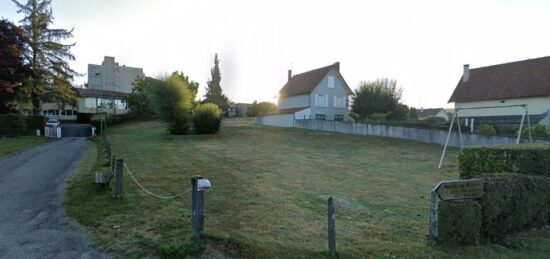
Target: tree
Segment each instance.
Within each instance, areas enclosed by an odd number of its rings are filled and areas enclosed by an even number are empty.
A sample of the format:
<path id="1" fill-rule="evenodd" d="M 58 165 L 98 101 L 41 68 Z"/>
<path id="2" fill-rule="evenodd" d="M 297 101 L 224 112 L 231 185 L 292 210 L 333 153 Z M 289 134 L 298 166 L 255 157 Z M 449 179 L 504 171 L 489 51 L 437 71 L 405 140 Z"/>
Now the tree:
<path id="1" fill-rule="evenodd" d="M 211 70 L 211 79 L 207 83 L 207 91 L 205 95 L 205 99 L 201 103 L 213 103 L 217 105 L 223 110 L 221 111 L 226 111 L 229 107 L 229 102 L 228 98 L 224 95 L 220 84 L 221 80 L 221 75 L 219 67 L 219 61 L 218 56 L 219 55 L 215 54 L 214 62 L 214 66 Z"/>
<path id="2" fill-rule="evenodd" d="M 26 62 L 30 67 L 31 71 L 30 78 L 24 85 L 25 93 L 33 106 L 33 109 L 37 109 L 40 105 L 40 101 L 47 101 L 56 102 L 62 110 L 66 104 L 76 105 L 76 93 L 71 84 L 72 79 L 77 73 L 69 67 L 68 62 L 75 60 L 70 50 L 76 44 L 63 44 L 61 41 L 71 38 L 73 30 L 57 29 L 50 28 L 54 18 L 51 7 L 51 0 L 28 0 L 26 4 L 22 4 L 15 0 L 12 0 L 19 9 L 17 13 L 23 13 L 25 16 L 20 22 L 25 33 L 25 41 L 23 55 Z"/>
<path id="3" fill-rule="evenodd" d="M 397 81 L 390 79 L 379 79 L 375 81 L 362 82 L 359 88 L 355 90 L 354 94 L 352 97 L 352 111 L 358 115 L 360 119 L 364 119 L 374 114 L 386 114 L 395 112 L 397 108 L 402 95 L 402 89 L 397 86 Z"/>
<path id="4" fill-rule="evenodd" d="M 153 102 L 153 89 L 152 91 L 153 81 L 157 79 L 138 77 L 132 84 L 132 92 L 126 97 L 126 101 L 129 109 L 133 112 L 145 117 L 153 116 L 155 113 L 152 102 Z"/>
<path id="5" fill-rule="evenodd" d="M 186 134 L 190 128 L 191 114 L 191 93 L 185 82 L 179 78 L 175 77 L 170 77 L 165 80 L 156 80 L 152 82 L 153 96 L 153 104 L 158 117 L 165 121 L 168 125 L 169 132 L 176 135 Z"/>
<path id="6" fill-rule="evenodd" d="M 277 111 L 277 105 L 273 103 L 269 102 L 263 102 L 257 103 L 259 102 L 255 101 L 249 106 L 247 113 L 247 116 L 252 117 L 258 116 L 259 115 Z"/>
<path id="7" fill-rule="evenodd" d="M 16 101 L 21 92 L 21 86 L 25 78 L 29 75 L 30 71 L 24 63 L 22 56 L 24 43 L 24 33 L 21 28 L 2 18 L 0 21 L 0 114 L 16 112 Z"/>
<path id="8" fill-rule="evenodd" d="M 192 96 L 192 100 L 194 101 L 198 92 L 199 87 L 199 83 L 192 80 L 182 72 L 178 71 L 176 71 L 172 73 L 171 77 L 177 77 L 186 83 L 190 91 Z"/>

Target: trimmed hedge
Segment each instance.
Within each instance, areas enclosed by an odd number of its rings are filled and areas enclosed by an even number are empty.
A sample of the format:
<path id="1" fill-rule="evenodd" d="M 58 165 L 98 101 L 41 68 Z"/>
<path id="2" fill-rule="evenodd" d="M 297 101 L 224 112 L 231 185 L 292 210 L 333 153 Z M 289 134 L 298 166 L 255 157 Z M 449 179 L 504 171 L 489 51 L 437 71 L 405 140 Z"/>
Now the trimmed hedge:
<path id="1" fill-rule="evenodd" d="M 25 135 L 34 135 L 36 129 L 41 129 L 43 132 L 47 118 L 43 116 L 29 116 L 18 114 L 4 114 L 0 116 L 0 125 L 2 125 L 0 128 L 0 136 L 4 135 L 12 137 L 16 136 Z"/>
<path id="2" fill-rule="evenodd" d="M 480 203 L 474 200 L 459 200 L 455 201 L 439 201 L 438 224 L 438 242 L 441 242 L 445 244 L 466 244 L 470 245 L 479 243 L 480 239 L 481 219 L 482 218 L 481 213 L 482 209 Z"/>
<path id="3" fill-rule="evenodd" d="M 530 228 L 543 226 L 550 223 L 550 178 L 546 177 L 521 174 L 503 173 L 501 174 L 495 174 L 478 177 L 484 181 L 484 194 L 480 202 L 482 210 L 481 231 L 482 237 L 493 241 L 500 241 L 506 234 L 515 233 Z"/>
<path id="4" fill-rule="evenodd" d="M 130 121 L 144 120 L 149 118 L 142 118 L 138 115 L 133 113 L 128 113 L 124 114 L 114 114 L 116 115 L 105 114 L 105 122 L 107 127 L 108 127 L 123 123 Z M 96 128 L 96 134 L 100 136 L 100 128 L 101 124 L 100 117 L 101 119 L 100 114 L 96 114 L 91 120 L 91 124 Z"/>
<path id="5" fill-rule="evenodd" d="M 516 173 L 534 175 L 550 176 L 550 144 L 522 144 L 518 145 L 487 146 L 469 147 L 461 149 L 458 156 L 459 162 L 459 173 L 461 179 L 470 179 L 480 175 L 495 173 L 509 172 Z"/>

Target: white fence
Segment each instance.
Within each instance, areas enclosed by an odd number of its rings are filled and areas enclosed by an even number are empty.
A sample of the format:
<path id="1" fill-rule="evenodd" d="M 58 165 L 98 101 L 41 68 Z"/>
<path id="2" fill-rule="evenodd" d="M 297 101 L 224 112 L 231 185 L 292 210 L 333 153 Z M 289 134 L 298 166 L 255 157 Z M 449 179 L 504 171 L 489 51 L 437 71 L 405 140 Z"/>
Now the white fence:
<path id="1" fill-rule="evenodd" d="M 444 145 L 448 132 L 442 130 L 432 129 L 412 128 L 372 124 L 367 124 L 335 121 L 319 120 L 293 120 L 293 127 L 298 128 L 321 131 L 333 132 L 356 135 L 388 137 L 418 141 L 426 143 Z M 516 138 L 512 137 L 494 136 L 467 133 L 463 133 L 462 136 L 464 146 L 481 145 L 489 145 L 512 144 L 516 144 Z M 460 138 L 458 132 L 452 132 L 449 141 L 449 146 L 454 147 L 460 147 Z M 267 124 L 261 119 L 257 119 L 255 123 L 263 125 L 280 126 Z M 528 142 L 528 139 L 521 139 L 521 142 Z"/>

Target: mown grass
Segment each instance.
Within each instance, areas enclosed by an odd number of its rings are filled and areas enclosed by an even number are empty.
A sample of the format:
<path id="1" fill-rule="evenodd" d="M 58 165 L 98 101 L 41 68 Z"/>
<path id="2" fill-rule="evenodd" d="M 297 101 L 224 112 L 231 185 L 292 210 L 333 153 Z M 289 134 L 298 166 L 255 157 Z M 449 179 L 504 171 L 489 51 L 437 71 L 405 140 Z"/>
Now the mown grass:
<path id="1" fill-rule="evenodd" d="M 12 153 L 16 152 L 36 146 L 47 142 L 49 139 L 45 137 L 29 136 L 22 136 L 18 137 L 10 138 L 4 137 L 0 137 L 0 157 Z"/>
<path id="2" fill-rule="evenodd" d="M 458 178 L 456 149 L 449 150 L 444 170 L 436 170 L 441 147 L 403 140 L 345 135 L 303 130 L 256 126 L 250 120 L 226 119 L 218 135 L 170 136 L 160 122 L 140 122 L 111 127 L 110 136 L 114 155 L 124 160 L 143 185 L 155 193 L 166 195 L 181 193 L 190 187 L 190 178 L 195 175 L 201 175 L 211 180 L 214 189 L 206 193 L 206 250 L 203 257 L 216 257 L 222 254 L 233 257 L 319 258 L 326 255 L 326 203 L 329 196 L 335 197 L 337 235 L 337 250 L 340 257 L 418 258 L 435 257 L 515 257 L 544 258 L 550 251 L 550 232 L 541 228 L 508 239 L 506 244 L 485 244 L 467 247 L 445 247 L 431 246 L 427 241 L 430 191 L 438 181 Z M 70 184 L 69 195 L 66 205 L 68 213 L 89 229 L 91 238 L 99 249 L 123 257 L 142 257 L 146 256 L 179 257 L 200 252 L 202 248 L 189 240 L 191 231 L 190 192 L 175 200 L 160 200 L 146 195 L 126 175 L 124 188 L 125 196 L 122 201 L 114 200 L 113 189 L 101 190 L 92 185 L 94 171 L 103 170 L 106 161 L 100 148 L 95 147 L 86 156 Z"/>

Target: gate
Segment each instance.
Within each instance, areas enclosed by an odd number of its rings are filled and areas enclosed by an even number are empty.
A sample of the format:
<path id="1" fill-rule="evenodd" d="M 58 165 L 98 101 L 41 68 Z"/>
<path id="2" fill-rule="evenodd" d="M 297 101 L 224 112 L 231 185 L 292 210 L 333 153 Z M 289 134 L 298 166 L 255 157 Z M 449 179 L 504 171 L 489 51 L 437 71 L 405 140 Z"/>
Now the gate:
<path id="1" fill-rule="evenodd" d="M 88 137 L 92 136 L 92 125 L 90 124 L 63 124 L 59 127 L 61 127 L 61 136 L 64 137 Z"/>

